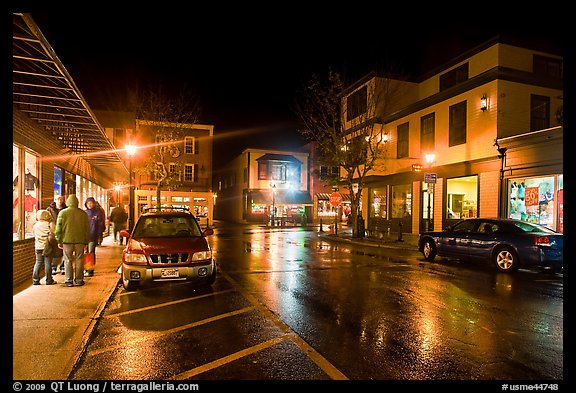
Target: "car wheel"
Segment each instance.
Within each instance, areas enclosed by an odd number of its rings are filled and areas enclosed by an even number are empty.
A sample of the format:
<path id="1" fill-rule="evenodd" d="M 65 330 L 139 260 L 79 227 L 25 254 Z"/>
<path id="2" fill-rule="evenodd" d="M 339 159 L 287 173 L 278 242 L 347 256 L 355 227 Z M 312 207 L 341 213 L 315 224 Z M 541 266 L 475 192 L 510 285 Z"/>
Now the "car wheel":
<path id="1" fill-rule="evenodd" d="M 122 280 L 123 286 L 126 291 L 133 291 L 137 289 L 138 287 L 138 282 L 128 280 L 123 278 Z"/>
<path id="2" fill-rule="evenodd" d="M 512 248 L 508 247 L 501 247 L 495 251 L 493 257 L 493 261 L 497 269 L 502 272 L 511 272 L 516 271 L 519 267 L 518 257 Z"/>
<path id="3" fill-rule="evenodd" d="M 217 272 L 216 266 L 214 265 L 213 271 L 211 276 L 207 278 L 206 284 L 210 286 L 215 283 Z"/>
<path id="4" fill-rule="evenodd" d="M 430 239 L 428 239 L 424 241 L 422 251 L 423 254 L 425 259 L 429 261 L 433 261 L 437 253 L 436 248 L 434 242 Z"/>

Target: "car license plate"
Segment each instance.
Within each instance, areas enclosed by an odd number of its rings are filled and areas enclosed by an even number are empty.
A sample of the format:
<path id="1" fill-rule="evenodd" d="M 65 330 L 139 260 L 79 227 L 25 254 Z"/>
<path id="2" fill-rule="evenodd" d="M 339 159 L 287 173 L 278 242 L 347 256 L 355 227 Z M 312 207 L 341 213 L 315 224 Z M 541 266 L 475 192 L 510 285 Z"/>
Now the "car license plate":
<path id="1" fill-rule="evenodd" d="M 161 278 L 178 278 L 179 276 L 179 274 L 178 269 L 162 269 L 161 272 Z"/>

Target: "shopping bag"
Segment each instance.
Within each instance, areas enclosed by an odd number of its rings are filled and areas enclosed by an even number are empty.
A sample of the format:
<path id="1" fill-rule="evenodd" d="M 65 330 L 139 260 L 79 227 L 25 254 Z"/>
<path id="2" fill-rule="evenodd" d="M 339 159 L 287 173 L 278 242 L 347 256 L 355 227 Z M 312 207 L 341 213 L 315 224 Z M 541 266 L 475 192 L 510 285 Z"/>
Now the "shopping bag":
<path id="1" fill-rule="evenodd" d="M 95 253 L 93 252 L 89 253 L 85 253 L 84 256 L 84 270 L 93 270 L 95 265 Z"/>

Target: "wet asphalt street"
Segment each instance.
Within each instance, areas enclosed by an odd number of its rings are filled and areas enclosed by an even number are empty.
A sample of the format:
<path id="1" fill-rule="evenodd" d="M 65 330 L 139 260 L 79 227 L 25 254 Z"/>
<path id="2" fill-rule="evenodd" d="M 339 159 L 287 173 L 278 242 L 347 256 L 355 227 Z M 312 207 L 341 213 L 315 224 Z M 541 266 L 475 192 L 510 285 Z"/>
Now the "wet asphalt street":
<path id="1" fill-rule="evenodd" d="M 180 282 L 154 284 L 129 293 L 120 286 L 107 306 L 85 353 L 72 375 L 72 379 L 121 380 L 392 380 L 457 381 L 502 380 L 559 381 L 563 379 L 563 277 L 522 270 L 513 275 L 504 274 L 480 264 L 438 258 L 434 263 L 425 262 L 419 253 L 409 250 L 377 249 L 326 242 L 314 231 L 297 228 L 283 230 L 219 224 L 210 240 L 220 271 L 211 289 Z"/>

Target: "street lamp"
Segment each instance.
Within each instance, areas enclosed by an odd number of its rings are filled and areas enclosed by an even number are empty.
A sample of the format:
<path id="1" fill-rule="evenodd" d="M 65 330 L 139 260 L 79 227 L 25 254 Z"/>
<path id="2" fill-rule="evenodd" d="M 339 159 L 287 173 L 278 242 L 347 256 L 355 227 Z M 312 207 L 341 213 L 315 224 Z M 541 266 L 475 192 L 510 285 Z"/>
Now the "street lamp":
<path id="1" fill-rule="evenodd" d="M 428 180 L 427 185 L 428 202 L 427 209 L 427 230 L 430 231 L 432 230 L 431 207 L 431 195 L 434 188 L 435 183 Z M 431 153 L 429 153 L 425 155 L 425 159 L 429 169 L 431 169 L 433 163 L 435 159 L 435 154 Z"/>
<path id="2" fill-rule="evenodd" d="M 130 231 L 133 227 L 133 218 L 134 212 L 133 201 L 132 178 L 132 166 L 133 156 L 135 155 L 137 147 L 134 145 L 129 144 L 125 146 L 125 150 L 129 160 L 129 212 L 128 217 L 129 215 L 128 226 Z"/>

